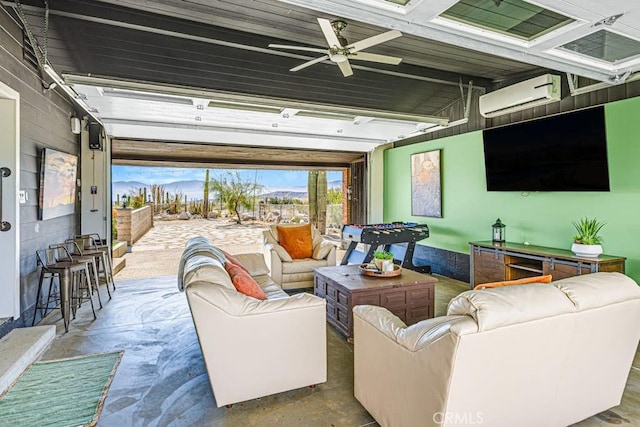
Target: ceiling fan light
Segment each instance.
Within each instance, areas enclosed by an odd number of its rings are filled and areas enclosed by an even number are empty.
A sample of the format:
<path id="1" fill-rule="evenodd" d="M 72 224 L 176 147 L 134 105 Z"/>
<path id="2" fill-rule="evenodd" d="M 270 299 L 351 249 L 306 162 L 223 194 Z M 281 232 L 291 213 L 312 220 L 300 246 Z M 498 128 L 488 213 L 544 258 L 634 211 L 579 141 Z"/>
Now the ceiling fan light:
<path id="1" fill-rule="evenodd" d="M 337 63 L 341 63 L 347 61 L 347 59 L 348 59 L 346 55 L 341 53 L 331 54 L 330 59 L 331 61 Z"/>

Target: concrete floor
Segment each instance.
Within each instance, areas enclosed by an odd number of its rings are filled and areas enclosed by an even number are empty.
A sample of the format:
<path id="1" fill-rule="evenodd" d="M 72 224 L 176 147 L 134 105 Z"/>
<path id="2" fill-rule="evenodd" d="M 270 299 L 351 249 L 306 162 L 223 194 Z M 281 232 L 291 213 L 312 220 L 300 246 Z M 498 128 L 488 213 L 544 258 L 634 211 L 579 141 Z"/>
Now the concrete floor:
<path id="1" fill-rule="evenodd" d="M 117 290 L 94 320 L 88 304 L 84 304 L 71 324 L 68 333 L 64 333 L 59 311 L 55 311 L 39 324 L 56 324 L 57 338 L 42 359 L 51 359 L 125 349 L 124 354 L 106 398 L 98 426 L 284 426 L 329 426 L 350 427 L 378 425 L 353 396 L 353 347 L 331 327 L 327 325 L 328 380 L 314 389 L 304 388 L 236 404 L 231 409 L 217 408 L 210 387 L 185 295 L 178 291 L 176 278 L 178 261 L 186 240 L 196 235 L 205 235 L 216 245 L 233 253 L 262 252 L 261 232 L 267 224 L 245 224 L 238 226 L 226 220 L 191 220 L 187 221 L 156 221 L 155 226 L 136 243 L 127 257 L 127 267 L 116 275 Z M 608 426 L 612 424 L 640 425 L 640 356 L 637 355 L 622 405 L 577 424 L 582 427 Z M 444 316 L 449 299 L 468 289 L 468 284 L 447 278 L 437 277 L 435 315 Z M 107 301 L 105 288 L 101 286 L 103 302 Z M 339 251 L 339 260 L 344 251 Z"/>
<path id="2" fill-rule="evenodd" d="M 304 388 L 237 404 L 230 409 L 216 408 L 185 296 L 177 290 L 176 277 L 172 275 L 145 279 L 118 280 L 114 298 L 98 311 L 98 319 L 94 321 L 87 303 L 78 311 L 78 318 L 71 322 L 69 332 L 65 334 L 58 311 L 47 317 L 41 324 L 56 324 L 58 337 L 42 359 L 51 359 L 124 349 L 125 353 L 106 398 L 98 426 L 348 426 L 374 426 L 378 425 L 353 396 L 353 348 L 331 327 L 327 326 L 328 368 L 328 381 L 314 389 Z M 578 426 L 608 426 L 612 424 L 640 425 L 640 358 L 637 354 L 622 405 L 581 422 Z M 436 289 L 436 315 L 443 315 L 450 298 L 467 289 L 468 284 L 440 277 Z"/>

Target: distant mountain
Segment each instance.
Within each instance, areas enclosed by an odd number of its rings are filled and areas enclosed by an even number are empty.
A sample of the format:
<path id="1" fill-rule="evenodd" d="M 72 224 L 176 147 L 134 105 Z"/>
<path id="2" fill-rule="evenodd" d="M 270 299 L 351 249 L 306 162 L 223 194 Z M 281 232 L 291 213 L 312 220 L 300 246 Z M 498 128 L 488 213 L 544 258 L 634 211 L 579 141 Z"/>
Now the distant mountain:
<path id="1" fill-rule="evenodd" d="M 177 192 L 182 193 L 183 197 L 186 195 L 188 200 L 202 200 L 203 196 L 204 180 L 184 180 L 163 184 L 164 191 L 173 194 Z M 308 198 L 306 181 L 303 185 L 293 185 L 287 188 L 272 188 L 266 187 L 262 190 L 266 192 L 259 195 L 260 197 L 281 198 L 292 198 L 307 200 Z M 137 181 L 114 181 L 112 184 L 112 199 L 116 200 L 117 195 L 124 196 L 130 195 L 138 193 L 140 188 L 147 188 L 148 195 L 152 185 Z M 341 188 L 343 184 L 341 180 L 328 181 L 328 188 Z"/>
<path id="2" fill-rule="evenodd" d="M 114 200 L 117 194 L 121 196 L 123 195 L 138 194 L 139 188 L 150 187 L 146 184 L 138 181 L 113 181 L 112 184 L 112 192 Z"/>

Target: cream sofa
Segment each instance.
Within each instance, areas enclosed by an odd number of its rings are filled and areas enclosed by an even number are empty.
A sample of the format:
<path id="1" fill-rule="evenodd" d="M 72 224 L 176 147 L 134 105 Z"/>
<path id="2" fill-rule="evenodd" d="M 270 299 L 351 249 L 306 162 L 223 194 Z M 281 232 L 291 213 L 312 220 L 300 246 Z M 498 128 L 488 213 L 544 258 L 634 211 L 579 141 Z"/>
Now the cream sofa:
<path id="1" fill-rule="evenodd" d="M 187 244 L 180 262 L 178 285 L 186 294 L 214 396 L 218 407 L 298 388 L 315 385 L 326 382 L 326 303 L 324 299 L 304 292 L 290 297 L 270 279 L 262 254 L 241 254 L 235 256 L 248 270 L 266 294 L 267 300 L 261 301 L 237 292 L 223 265 L 226 259 L 219 249 L 211 246 L 205 238 L 193 238 Z"/>
<path id="2" fill-rule="evenodd" d="M 277 283 L 284 289 L 294 289 L 314 287 L 314 269 L 319 267 L 332 266 L 336 266 L 336 248 L 334 244 L 323 239 L 322 235 L 316 228 L 312 226 L 313 258 L 296 259 L 292 259 L 283 246 L 280 245 L 277 229 L 278 226 L 283 227 L 296 227 L 300 224 L 271 225 L 268 230 L 263 231 L 264 253 L 265 259 L 270 268 L 270 274 L 273 280 Z M 320 257 L 316 254 L 327 252 L 324 256 Z M 327 250 L 323 250 L 325 246 Z"/>
<path id="3" fill-rule="evenodd" d="M 640 288 L 632 279 L 619 273 L 595 273 L 545 284 L 534 284 L 464 292 L 450 302 L 447 316 L 426 320 L 408 327 L 384 308 L 369 306 L 354 306 L 354 391 L 357 398 L 382 427 L 483 425 L 497 427 L 529 426 L 533 427 L 566 426 L 613 407 L 620 403 L 640 337 Z"/>

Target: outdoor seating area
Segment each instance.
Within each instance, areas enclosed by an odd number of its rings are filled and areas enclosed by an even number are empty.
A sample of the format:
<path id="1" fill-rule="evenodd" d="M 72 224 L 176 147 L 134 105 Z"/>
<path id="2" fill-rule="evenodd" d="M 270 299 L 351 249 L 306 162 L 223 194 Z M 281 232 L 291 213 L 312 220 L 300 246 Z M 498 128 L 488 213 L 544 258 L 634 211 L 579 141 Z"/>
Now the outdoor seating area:
<path id="1" fill-rule="evenodd" d="M 192 408 L 184 420 L 186 426 L 214 420 L 236 424 L 250 417 L 266 425 L 278 425 L 303 419 L 308 423 L 363 426 L 367 425 L 423 425 L 423 418 L 395 403 L 396 411 L 386 411 L 390 407 L 379 400 L 398 399 L 408 403 L 397 390 L 431 381 L 422 377 L 418 370 L 409 370 L 410 377 L 382 375 L 378 367 L 403 356 L 402 346 L 414 345 L 421 349 L 411 357 L 428 357 L 435 349 L 433 340 L 441 341 L 446 334 L 459 334 L 459 339 L 472 339 L 467 333 L 457 332 L 456 321 L 446 326 L 451 316 L 443 317 L 452 307 L 450 301 L 469 288 L 468 284 L 439 276 L 435 288 L 435 312 L 426 320 L 406 324 L 385 309 L 368 305 L 359 305 L 353 309 L 353 344 L 340 329 L 327 321 L 327 295 L 313 296 L 310 291 L 288 295 L 270 279 L 268 265 L 263 253 L 248 253 L 266 244 L 260 240 L 263 230 L 251 235 L 260 243 L 247 245 L 229 258 L 205 238 L 194 237 L 180 243 L 185 258 L 176 253 L 178 274 L 145 279 L 116 279 L 118 290 L 94 319 L 90 304 L 84 300 L 68 333 L 61 334 L 44 358 L 56 358 L 80 353 L 125 350 L 100 416 L 101 422 L 110 423 L 125 419 L 145 423 L 144 410 L 158 404 L 157 400 L 143 398 L 123 408 L 117 403 L 119 398 L 136 395 L 140 385 L 169 393 L 181 386 L 181 400 Z M 268 298 L 264 301 L 240 294 L 223 265 L 231 259 L 246 267 Z M 148 328 L 155 330 L 152 340 L 168 353 L 153 371 L 141 370 L 137 365 L 155 353 L 146 352 L 141 344 L 149 339 Z M 620 363 L 616 363 L 618 387 L 625 384 L 624 365 L 630 363 L 636 350 L 630 343 L 636 338 L 629 336 L 628 356 Z M 549 285 L 538 284 L 489 289 L 475 292 L 525 291 L 526 287 L 562 286 L 553 283 Z M 159 228 L 140 240 L 145 253 L 152 241 L 160 242 L 157 232 L 167 234 L 168 228 Z M 168 420 L 185 416 L 179 408 L 166 401 L 169 406 L 162 414 Z M 54 313 L 39 324 L 64 325 L 59 313 Z M 378 348 L 394 333 L 397 350 Z M 620 408 L 629 408 L 634 398 L 626 388 Z M 473 312 L 462 314 L 456 311 L 458 321 L 473 321 Z M 240 226 L 234 234 L 240 242 L 244 234 Z M 492 414 L 484 409 L 481 416 L 487 421 Z M 402 372 L 406 363 L 391 363 Z M 133 330 L 124 334 L 117 325 L 122 325 Z M 255 354 L 260 354 L 261 364 L 252 363 Z M 104 336 L 96 341 L 87 342 L 88 336 Z M 636 295 L 626 304 L 639 304 Z M 106 296 L 102 275 L 100 292 Z M 480 302 L 464 305 L 468 311 Z M 145 308 L 141 311 L 130 309 L 140 304 Z M 637 290 L 626 281 L 627 291 Z M 175 288 L 182 281 L 184 293 Z M 582 307 L 581 311 L 587 317 L 590 310 Z M 374 311 L 381 321 L 371 320 Z M 468 301 L 484 297 L 465 296 Z M 622 309 L 624 313 L 632 314 L 638 311 Z M 579 286 L 580 279 L 567 286 Z M 271 317 L 279 312 L 283 319 Z M 303 321 L 297 316 L 311 316 Z M 450 407 L 440 407 L 444 414 Z M 362 318 L 369 326 L 363 329 Z M 227 234 L 223 241 L 234 238 Z M 487 329 L 487 336 L 496 333 Z M 640 376 L 632 370 L 631 377 Z M 532 301 L 528 297 L 517 301 Z M 173 372 L 169 376 L 158 372 Z M 391 391 L 393 397 L 383 397 Z"/>
<path id="2" fill-rule="evenodd" d="M 0 7 L 0 427 L 210 427 L 640 427 L 640 247 L 633 238 L 640 199 L 640 1 L 466 0 L 236 0 L 232 1 L 168 0 L 1 1 Z"/>

